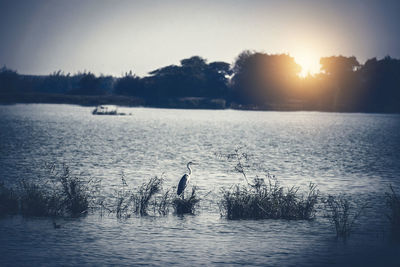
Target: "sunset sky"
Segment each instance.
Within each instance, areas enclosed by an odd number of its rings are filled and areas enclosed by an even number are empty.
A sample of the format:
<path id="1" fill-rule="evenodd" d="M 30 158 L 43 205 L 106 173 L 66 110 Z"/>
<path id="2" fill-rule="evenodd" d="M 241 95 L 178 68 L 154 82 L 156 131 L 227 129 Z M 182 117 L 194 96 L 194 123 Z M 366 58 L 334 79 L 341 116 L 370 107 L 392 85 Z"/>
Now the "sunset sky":
<path id="1" fill-rule="evenodd" d="M 60 69 L 66 72 L 91 71 L 97 74 L 110 74 L 118 76 L 130 70 L 141 76 L 145 75 L 150 71 L 166 65 L 178 64 L 181 59 L 196 55 L 202 56 L 210 61 L 224 61 L 232 63 L 240 52 L 247 49 L 270 53 L 289 53 L 304 69 L 302 73 L 319 71 L 319 57 L 335 55 L 356 56 L 361 64 L 368 58 L 376 57 L 381 58 L 387 55 L 400 58 L 400 1 L 392 0 L 337 0 L 333 1 L 313 0 L 294 1 L 222 0 L 189 1 L 171 0 L 150 1 L 88 0 L 46 0 L 30 1 L 0 0 L 0 66 L 4 65 L 24 74 L 47 74 Z"/>

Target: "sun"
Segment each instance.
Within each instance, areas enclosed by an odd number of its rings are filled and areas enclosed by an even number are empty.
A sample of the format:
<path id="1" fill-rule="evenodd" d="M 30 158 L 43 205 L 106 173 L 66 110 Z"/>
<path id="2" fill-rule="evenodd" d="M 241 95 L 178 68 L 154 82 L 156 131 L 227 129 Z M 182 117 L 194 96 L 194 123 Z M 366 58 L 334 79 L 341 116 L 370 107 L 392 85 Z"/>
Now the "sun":
<path id="1" fill-rule="evenodd" d="M 309 74 L 313 75 L 319 73 L 320 71 L 320 65 L 319 60 L 320 62 L 320 57 L 317 55 L 310 53 L 299 53 L 294 55 L 294 58 L 297 64 L 301 65 L 301 70 L 299 74 L 300 77 L 305 77 Z"/>
<path id="2" fill-rule="evenodd" d="M 296 62 L 296 63 L 300 65 L 301 69 L 299 76 L 304 78 L 305 77 L 309 74 L 313 75 L 319 73 L 321 70 L 321 65 L 319 64 L 320 56 L 317 50 L 315 51 L 309 48 L 299 47 L 296 48 L 298 49 L 293 49 L 291 53 L 290 53 L 293 57 Z"/>

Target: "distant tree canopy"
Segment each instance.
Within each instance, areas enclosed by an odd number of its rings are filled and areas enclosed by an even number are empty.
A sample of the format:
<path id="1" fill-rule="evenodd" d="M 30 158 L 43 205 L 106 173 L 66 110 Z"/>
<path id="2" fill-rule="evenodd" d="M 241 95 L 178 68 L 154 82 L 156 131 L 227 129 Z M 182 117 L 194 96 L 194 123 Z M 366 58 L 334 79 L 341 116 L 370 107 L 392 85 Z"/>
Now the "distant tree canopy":
<path id="1" fill-rule="evenodd" d="M 258 52 L 244 51 L 237 58 L 233 67 L 233 87 L 235 95 L 235 100 L 244 103 L 249 103 L 262 104 L 266 102 L 278 102 L 285 101 L 290 95 L 290 91 L 292 90 L 299 78 L 298 74 L 301 70 L 301 67 L 295 62 L 293 57 L 285 54 L 274 55 L 270 55 Z"/>
<path id="2" fill-rule="evenodd" d="M 323 99 L 324 105 L 326 107 L 333 110 L 341 109 L 350 111 L 353 109 L 358 108 L 358 100 L 360 96 L 359 85 L 359 76 L 357 72 L 357 69 L 360 65 L 355 57 L 332 56 L 330 57 L 324 57 L 320 59 L 321 68 L 322 72 L 321 77 L 323 81 L 323 88 L 322 88 L 324 96 L 320 97 Z"/>
<path id="3" fill-rule="evenodd" d="M 239 104 L 246 106 L 252 106 L 271 109 L 295 109 L 341 111 L 390 112 L 400 112 L 400 60 L 388 56 L 380 60 L 374 58 L 367 60 L 364 64 L 360 64 L 355 57 L 335 56 L 320 58 L 321 73 L 303 78 L 298 77 L 301 67 L 295 62 L 294 58 L 286 54 L 269 54 L 247 50 L 240 53 L 233 64 L 219 61 L 208 63 L 206 59 L 198 56 L 182 59 L 179 65 L 170 65 L 152 71 L 145 77 L 137 76 L 130 71 L 120 78 L 109 76 L 97 76 L 89 72 L 78 73 L 73 75 L 58 71 L 46 76 L 22 75 L 5 67 L 0 68 L 0 97 L 28 94 L 67 94 L 92 96 L 97 95 L 121 95 L 143 99 L 141 103 L 164 106 L 172 99 L 190 98 L 201 99 L 222 99 L 230 106 L 235 107 Z"/>
<path id="4" fill-rule="evenodd" d="M 360 87 L 363 91 L 363 96 L 359 99 L 362 105 L 361 109 L 374 112 L 391 112 L 395 111 L 400 112 L 400 60 L 392 58 L 388 56 L 381 60 L 377 60 L 376 58 L 370 59 L 359 69 L 360 79 Z"/>
<path id="5" fill-rule="evenodd" d="M 114 87 L 114 92 L 117 94 L 131 96 L 137 96 L 142 97 L 146 96 L 146 92 L 144 86 L 144 84 L 141 78 L 135 75 L 131 71 L 127 73 L 125 73 L 125 76 L 117 80 Z"/>
<path id="6" fill-rule="evenodd" d="M 360 66 L 359 62 L 357 60 L 354 56 L 352 57 L 336 56 L 332 56 L 330 57 L 324 57 L 320 59 L 321 68 L 322 72 L 323 70 L 326 74 L 334 76 L 340 75 L 344 73 L 350 73 L 355 71 L 356 67 Z"/>
<path id="7" fill-rule="evenodd" d="M 229 64 L 224 62 L 213 62 L 208 64 L 205 59 L 198 56 L 193 56 L 193 57 L 181 60 L 181 66 L 171 65 L 149 72 L 150 76 L 144 79 L 148 92 L 148 96 L 156 99 L 160 99 L 174 97 L 204 97 L 223 98 L 228 97 L 228 77 L 231 73 Z"/>
<path id="8" fill-rule="evenodd" d="M 20 86 L 20 80 L 19 76 L 16 71 L 15 71 L 8 69 L 5 66 L 0 69 L 0 93 L 5 94 L 9 94 L 16 93 Z"/>

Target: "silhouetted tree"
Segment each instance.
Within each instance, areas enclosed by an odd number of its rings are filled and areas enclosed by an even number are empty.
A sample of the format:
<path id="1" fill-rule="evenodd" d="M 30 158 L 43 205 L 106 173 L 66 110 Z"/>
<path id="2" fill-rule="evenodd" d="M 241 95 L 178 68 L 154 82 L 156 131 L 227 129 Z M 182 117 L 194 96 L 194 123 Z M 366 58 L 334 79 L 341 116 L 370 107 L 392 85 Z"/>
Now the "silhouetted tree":
<path id="1" fill-rule="evenodd" d="M 332 56 L 330 57 L 324 57 L 320 59 L 321 69 L 324 73 L 321 75 L 324 85 L 321 89 L 323 92 L 324 105 L 327 109 L 346 111 L 353 111 L 359 106 L 357 101 L 360 93 L 359 80 L 356 71 L 360 64 L 354 56 L 350 57 L 338 56 Z"/>
<path id="2" fill-rule="evenodd" d="M 139 77 L 135 75 L 134 75 L 131 70 L 130 72 L 126 73 L 124 77 L 118 79 L 115 84 L 114 88 L 114 92 L 117 94 L 132 96 L 139 96 L 143 97 L 146 96 L 143 82 Z"/>
<path id="3" fill-rule="evenodd" d="M 198 56 L 193 57 L 181 60 L 181 66 L 171 65 L 155 70 L 149 73 L 151 76 L 144 79 L 145 83 L 148 88 L 148 93 L 152 92 L 153 99 L 157 99 L 162 102 L 164 98 L 175 97 L 223 97 L 227 95 L 228 88 L 227 85 L 227 76 L 230 72 L 228 63 L 220 62 L 214 62 L 207 64 L 206 60 Z"/>
<path id="4" fill-rule="evenodd" d="M 0 70 L 0 93 L 3 94 L 12 94 L 17 93 L 20 83 L 20 78 L 16 71 L 6 68 L 8 67 L 3 66 Z"/>
<path id="5" fill-rule="evenodd" d="M 291 108 L 338 111 L 400 112 L 400 60 L 388 56 L 380 60 L 373 58 L 361 66 L 355 57 L 335 56 L 320 58 L 322 73 L 299 78 L 298 74 L 301 68 L 289 55 L 283 54 L 271 55 L 259 52 L 243 51 L 237 58 L 233 66 L 225 62 L 214 62 L 208 63 L 206 59 L 198 56 L 182 59 L 179 65 L 169 65 L 150 72 L 149 76 L 141 78 L 129 72 L 122 79 L 102 75 L 98 77 L 89 72 L 72 75 L 58 71 L 46 76 L 22 75 L 5 67 L 0 68 L 0 93 L 4 102 L 25 101 L 32 97 L 33 101 L 71 101 L 80 97 L 68 98 L 49 96 L 42 94 L 64 94 L 89 95 L 118 94 L 144 98 L 147 104 L 174 106 L 178 103 L 225 103 L 225 101 L 210 101 L 201 98 L 222 98 L 226 100 L 244 104 L 253 104 L 259 107 L 269 107 L 270 109 Z M 199 97 L 199 99 L 180 99 L 176 102 L 174 98 L 186 98 L 189 97 Z"/>
<path id="6" fill-rule="evenodd" d="M 61 70 L 57 71 L 56 71 L 49 75 L 44 78 L 41 88 L 39 90 L 40 92 L 49 93 L 65 93 L 72 89 L 71 78 L 69 73 L 65 75 Z"/>
<path id="7" fill-rule="evenodd" d="M 75 88 L 70 91 L 71 94 L 90 95 L 101 95 L 105 94 L 105 89 L 104 91 L 101 87 L 101 82 L 99 78 L 98 78 L 93 74 L 89 72 L 87 73 L 79 74 L 72 78 L 79 78 L 78 88 Z"/>
<path id="8" fill-rule="evenodd" d="M 302 68 L 294 61 L 294 58 L 286 54 L 270 55 L 263 53 L 247 51 L 243 51 L 238 57 L 235 62 L 233 69 L 234 74 L 233 79 L 233 86 L 236 100 L 243 103 L 265 104 L 266 102 L 273 103 L 280 103 L 286 100 L 290 95 L 299 78 L 298 74 Z"/>
<path id="9" fill-rule="evenodd" d="M 400 112 L 400 60 L 392 58 L 388 56 L 381 60 L 374 58 L 368 60 L 358 71 L 361 78 L 361 86 L 364 94 L 360 97 L 360 101 L 362 104 L 362 109 L 366 111 L 377 112 Z"/>

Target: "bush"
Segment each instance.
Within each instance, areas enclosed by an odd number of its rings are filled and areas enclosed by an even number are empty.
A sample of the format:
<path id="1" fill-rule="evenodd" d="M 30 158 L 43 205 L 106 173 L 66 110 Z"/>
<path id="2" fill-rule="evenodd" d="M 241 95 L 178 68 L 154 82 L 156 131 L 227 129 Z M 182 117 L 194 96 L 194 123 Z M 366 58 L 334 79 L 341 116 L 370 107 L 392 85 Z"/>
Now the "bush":
<path id="1" fill-rule="evenodd" d="M 344 239 L 348 238 L 353 230 L 354 225 L 356 221 L 366 206 L 366 204 L 358 208 L 351 204 L 350 198 L 344 195 L 334 196 L 330 195 L 322 201 L 325 205 L 327 212 L 327 216 L 335 229 L 336 233 L 336 238 L 340 237 Z"/>
<path id="2" fill-rule="evenodd" d="M 198 187 L 193 187 L 192 190 L 191 195 L 187 198 L 184 197 L 184 194 L 182 194 L 182 198 L 178 197 L 175 198 L 172 202 L 173 207 L 176 214 L 180 215 L 187 214 L 194 214 L 196 208 L 200 201 L 200 197 L 199 199 L 196 194 L 197 188 Z"/>
<path id="3" fill-rule="evenodd" d="M 221 215 L 231 220 L 240 219 L 277 219 L 300 220 L 312 220 L 315 216 L 315 208 L 318 198 L 318 191 L 315 184 L 310 183 L 307 197 L 298 193 L 298 187 L 291 187 L 285 191 L 279 184 L 277 180 L 268 179 L 268 184 L 266 184 L 264 179 L 256 178 L 253 184 L 248 184 L 245 186 L 235 185 L 232 189 L 222 189 L 222 199 L 220 203 L 220 207 Z"/>
<path id="4" fill-rule="evenodd" d="M 400 239 L 400 201 L 399 197 L 396 193 L 391 185 L 390 186 L 390 192 L 386 194 L 386 202 L 387 206 L 390 210 L 390 212 L 387 216 L 391 225 L 391 231 L 395 239 Z"/>
<path id="5" fill-rule="evenodd" d="M 18 211 L 18 198 L 14 191 L 13 190 L 6 187 L 5 187 L 4 183 L 0 183 L 0 216 L 16 214 Z"/>

